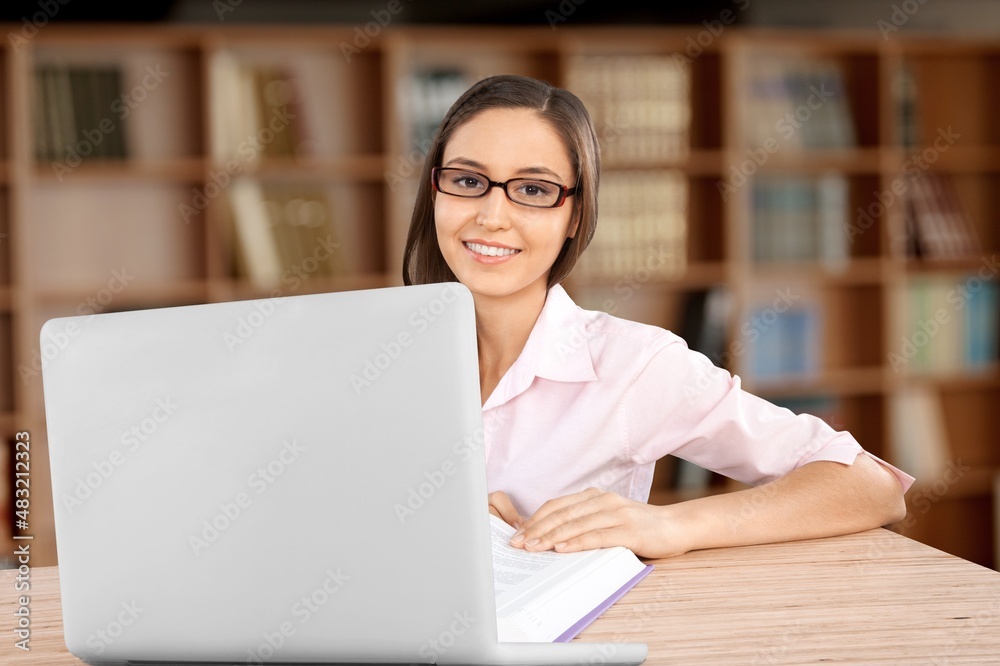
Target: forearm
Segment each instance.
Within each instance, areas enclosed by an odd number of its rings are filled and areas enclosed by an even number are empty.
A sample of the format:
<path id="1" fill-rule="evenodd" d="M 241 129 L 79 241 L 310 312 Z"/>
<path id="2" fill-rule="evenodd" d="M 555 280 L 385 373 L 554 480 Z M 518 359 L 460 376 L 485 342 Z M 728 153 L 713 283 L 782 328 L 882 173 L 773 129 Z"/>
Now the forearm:
<path id="1" fill-rule="evenodd" d="M 686 541 L 687 550 L 787 541 L 852 533 L 899 521 L 906 515 L 902 489 L 893 474 L 865 454 L 860 454 L 852 466 L 829 461 L 810 463 L 773 482 L 753 488 L 726 494 L 706 497 L 663 507 L 669 518 L 668 522 L 678 526 Z"/>

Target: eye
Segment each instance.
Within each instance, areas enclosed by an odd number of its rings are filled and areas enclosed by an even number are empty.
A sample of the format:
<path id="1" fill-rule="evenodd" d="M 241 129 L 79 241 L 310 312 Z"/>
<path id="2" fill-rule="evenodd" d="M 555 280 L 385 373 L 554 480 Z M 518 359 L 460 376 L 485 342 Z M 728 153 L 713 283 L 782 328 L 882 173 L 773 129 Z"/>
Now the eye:
<path id="1" fill-rule="evenodd" d="M 457 189 L 473 191 L 485 188 L 486 182 L 484 178 L 472 172 L 457 172 L 450 176 L 450 183 Z"/>
<path id="2" fill-rule="evenodd" d="M 516 189 L 518 194 L 526 198 L 551 198 L 556 191 L 554 186 L 544 181 L 520 181 Z"/>

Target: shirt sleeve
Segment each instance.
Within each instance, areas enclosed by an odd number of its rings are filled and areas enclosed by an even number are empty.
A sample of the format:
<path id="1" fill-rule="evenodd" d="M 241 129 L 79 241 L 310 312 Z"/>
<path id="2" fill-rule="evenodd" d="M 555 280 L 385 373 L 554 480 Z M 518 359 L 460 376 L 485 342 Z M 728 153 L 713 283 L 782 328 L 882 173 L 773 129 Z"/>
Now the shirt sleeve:
<path id="1" fill-rule="evenodd" d="M 682 339 L 672 336 L 670 340 L 655 352 L 636 375 L 625 400 L 630 455 L 636 463 L 645 464 L 670 454 L 744 483 L 758 485 L 776 479 L 809 462 L 829 460 L 851 465 L 859 454 L 865 453 L 891 471 L 899 481 L 905 493 L 915 479 L 865 451 L 850 433 L 835 430 L 820 418 L 806 414 L 799 415 L 743 390 L 740 378 L 716 366 L 704 355 L 689 349 Z"/>

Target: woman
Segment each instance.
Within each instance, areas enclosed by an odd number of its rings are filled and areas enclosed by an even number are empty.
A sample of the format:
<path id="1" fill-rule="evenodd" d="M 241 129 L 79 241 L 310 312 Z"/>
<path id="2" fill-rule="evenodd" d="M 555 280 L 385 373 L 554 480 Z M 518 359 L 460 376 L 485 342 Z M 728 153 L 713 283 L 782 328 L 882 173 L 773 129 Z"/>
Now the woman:
<path id="1" fill-rule="evenodd" d="M 596 231 L 600 156 L 593 124 L 583 104 L 571 93 L 530 78 L 506 75 L 487 78 L 473 85 L 448 111 L 425 161 L 405 251 L 403 271 L 406 285 L 458 280 L 471 290 L 475 302 L 490 511 L 518 529 L 511 543 L 529 550 L 571 551 L 622 544 L 645 557 L 668 557 L 696 549 L 821 537 L 854 532 L 895 522 L 906 516 L 903 494 L 914 479 L 864 451 L 849 433 L 836 432 L 816 417 L 794 414 L 741 390 L 740 379 L 717 367 L 669 331 L 577 308 L 561 285 Z M 646 504 L 655 460 L 670 453 L 756 487 L 660 507 Z"/>

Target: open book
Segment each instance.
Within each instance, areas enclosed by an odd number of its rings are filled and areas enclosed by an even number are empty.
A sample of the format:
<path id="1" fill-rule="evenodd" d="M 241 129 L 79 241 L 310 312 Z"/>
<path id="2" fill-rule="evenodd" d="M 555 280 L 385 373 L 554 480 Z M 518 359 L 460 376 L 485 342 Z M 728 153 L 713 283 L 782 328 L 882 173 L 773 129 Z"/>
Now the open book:
<path id="1" fill-rule="evenodd" d="M 626 547 L 604 548 L 574 553 L 530 552 L 511 547 L 508 542 L 515 530 L 500 519 L 490 514 L 499 642 L 565 642 L 573 638 L 652 570 L 653 566 L 644 564 Z"/>

